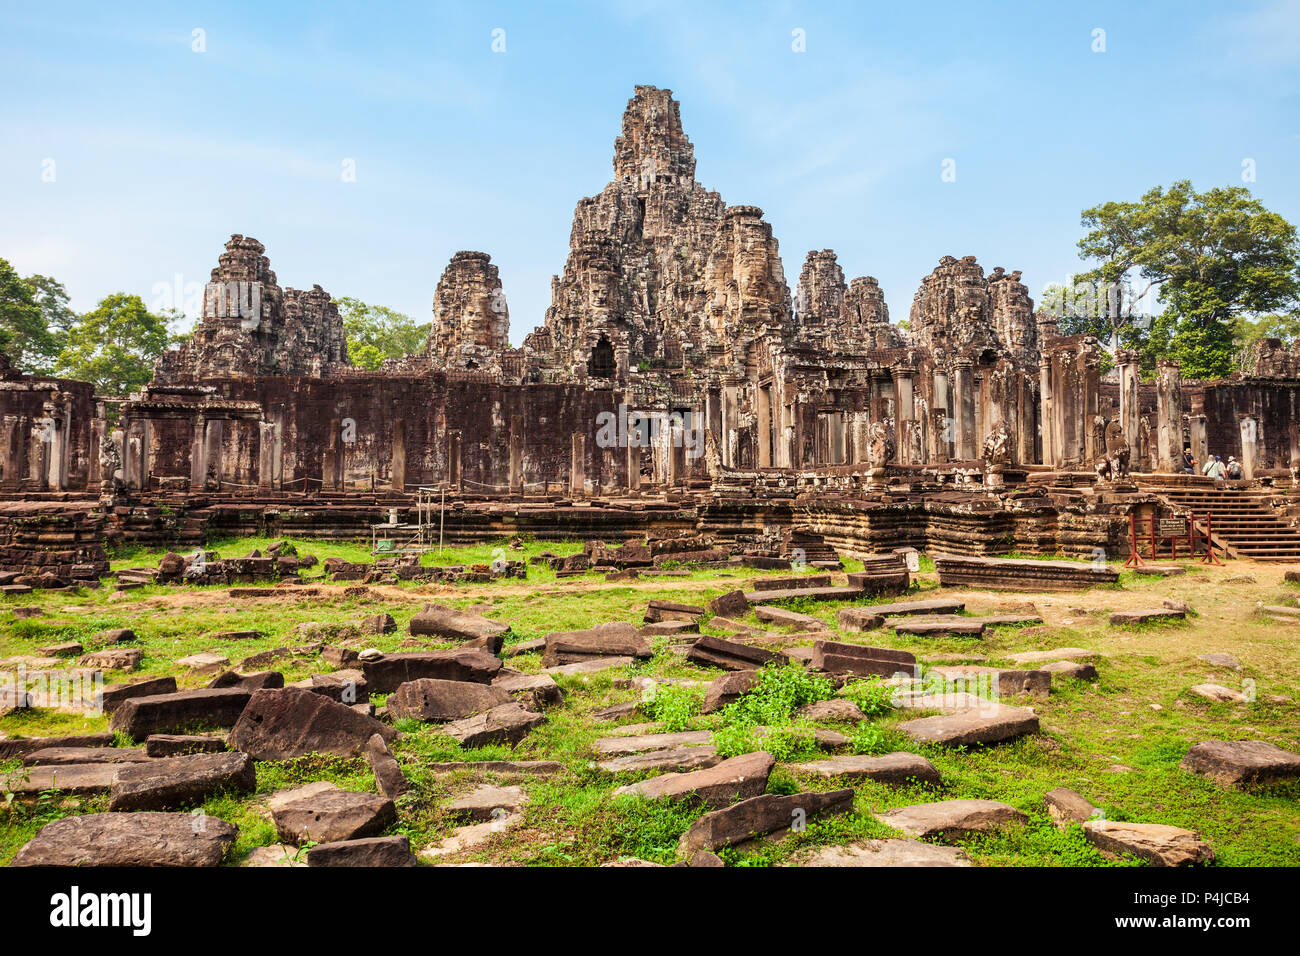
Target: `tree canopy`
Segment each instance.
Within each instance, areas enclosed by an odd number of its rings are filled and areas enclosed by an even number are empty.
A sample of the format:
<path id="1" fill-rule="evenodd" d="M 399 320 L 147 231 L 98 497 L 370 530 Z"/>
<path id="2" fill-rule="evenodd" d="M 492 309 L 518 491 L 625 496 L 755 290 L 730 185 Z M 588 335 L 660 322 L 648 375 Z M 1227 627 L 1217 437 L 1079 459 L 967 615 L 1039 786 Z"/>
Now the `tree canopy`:
<path id="1" fill-rule="evenodd" d="M 1151 321 L 1145 346 L 1148 352 L 1181 360 L 1184 376 L 1195 378 L 1223 377 L 1232 372 L 1242 317 L 1267 313 L 1294 313 L 1300 304 L 1300 247 L 1294 225 L 1266 208 L 1245 187 L 1216 187 L 1200 194 L 1186 180 L 1149 190 L 1136 202 L 1109 202 L 1082 211 L 1082 223 L 1089 231 L 1079 242 L 1079 253 L 1094 266 L 1075 278 L 1106 290 L 1113 345 L 1122 340 L 1122 326 L 1133 324 L 1133 304 L 1155 288 L 1165 309 Z"/>
<path id="2" fill-rule="evenodd" d="M 430 324 L 417 325 L 411 317 L 383 306 L 372 305 L 353 297 L 341 297 L 336 300 L 344 325 L 349 357 L 353 364 L 371 370 L 377 369 L 385 359 L 398 358 L 423 351 L 430 329 Z"/>
<path id="3" fill-rule="evenodd" d="M 85 314 L 76 325 L 58 358 L 57 371 L 61 376 L 92 382 L 99 393 L 110 395 L 125 395 L 144 386 L 152 379 L 154 361 L 175 341 L 168 329 L 169 322 L 179 317 L 175 312 L 150 313 L 140 296 L 116 293 L 105 297 L 94 310 Z"/>
<path id="4" fill-rule="evenodd" d="M 21 278 L 7 260 L 0 259 L 0 350 L 7 352 L 16 366 L 24 371 L 41 373 L 50 372 L 59 344 L 49 330 L 37 291 L 29 281 Z"/>

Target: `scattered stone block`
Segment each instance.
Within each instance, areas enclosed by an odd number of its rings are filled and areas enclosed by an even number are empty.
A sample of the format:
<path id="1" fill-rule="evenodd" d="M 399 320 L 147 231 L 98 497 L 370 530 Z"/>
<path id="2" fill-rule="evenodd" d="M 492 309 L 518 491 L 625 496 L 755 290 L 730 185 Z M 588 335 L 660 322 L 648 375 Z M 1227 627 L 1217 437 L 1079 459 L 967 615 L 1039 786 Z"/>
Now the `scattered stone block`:
<path id="1" fill-rule="evenodd" d="M 964 710 L 955 713 L 915 719 L 900 724 L 896 728 L 918 743 L 933 743 L 948 746 L 969 746 L 996 743 L 1014 739 L 1039 731 L 1039 719 L 1031 709 L 997 706 Z"/>
<path id="2" fill-rule="evenodd" d="M 296 795 L 291 791 L 275 802 L 271 812 L 277 832 L 284 842 L 297 845 L 310 841 L 326 843 L 376 836 L 395 823 L 397 818 L 393 801 L 383 795 L 348 791 L 332 786 Z"/>
<path id="3" fill-rule="evenodd" d="M 1025 591 L 1029 592 L 1075 590 L 1116 583 L 1119 576 L 1119 569 L 1092 562 L 974 557 L 934 554 L 932 558 L 942 586 L 956 588 Z"/>
<path id="4" fill-rule="evenodd" d="M 396 732 L 390 727 L 326 696 L 295 688 L 259 690 L 253 693 L 230 734 L 228 743 L 231 748 L 245 752 L 259 760 L 284 760 L 314 752 L 350 756 L 359 752 L 374 733 L 380 734 L 385 740 L 391 740 Z"/>
<path id="5" fill-rule="evenodd" d="M 905 752 L 897 752 L 881 756 L 851 755 L 791 764 L 790 769 L 830 779 L 871 780 L 893 786 L 904 786 L 916 783 L 931 784 L 937 786 L 941 784 L 941 775 L 931 762 L 921 756 Z"/>
<path id="6" fill-rule="evenodd" d="M 609 657 L 630 657 L 638 659 L 649 659 L 653 654 L 647 638 L 638 633 L 636 626 L 626 622 L 614 622 L 583 630 L 548 634 L 542 660 L 543 667 L 552 667 Z"/>
<path id="7" fill-rule="evenodd" d="M 146 738 L 144 752 L 151 758 L 165 758 L 200 753 L 218 753 L 227 751 L 226 740 L 222 737 L 207 735 L 189 735 L 155 734 Z"/>
<path id="8" fill-rule="evenodd" d="M 1245 696 L 1242 692 L 1220 685 L 1212 683 L 1201 683 L 1190 688 L 1190 692 L 1209 701 L 1219 703 L 1245 703 Z"/>
<path id="9" fill-rule="evenodd" d="M 788 660 L 787 656 L 779 652 L 727 640 L 709 635 L 704 635 L 694 642 L 686 654 L 686 660 L 692 663 L 709 665 L 735 671 L 752 670 L 769 663 L 785 664 Z"/>
<path id="10" fill-rule="evenodd" d="M 983 635 L 985 628 L 983 619 L 952 615 L 923 616 L 919 615 L 907 617 L 889 624 L 896 634 L 917 637 L 942 637 L 947 636 L 978 637 Z"/>
<path id="11" fill-rule="evenodd" d="M 256 775 L 253 761 L 246 753 L 203 753 L 156 759 L 121 767 L 111 787 L 109 811 L 168 810 L 199 804 L 216 792 L 252 793 L 256 788 Z"/>
<path id="12" fill-rule="evenodd" d="M 1015 670 L 976 665 L 938 666 L 930 668 L 932 673 L 939 674 L 949 683 L 977 682 L 986 679 L 995 695 L 1009 696 L 1030 695 L 1048 697 L 1051 689 L 1051 673 L 1045 670 Z"/>
<path id="13" fill-rule="evenodd" d="M 841 629 L 851 631 L 870 631 L 878 629 L 884 626 L 885 616 L 873 612 L 871 608 L 855 607 L 840 610 L 837 614 L 837 624 Z"/>
<path id="14" fill-rule="evenodd" d="M 198 676 L 218 673 L 229 666 L 231 660 L 223 655 L 212 652 L 202 652 L 176 660 L 176 665 Z"/>
<path id="15" fill-rule="evenodd" d="M 811 668 L 833 674 L 853 674 L 859 676 L 891 676 L 900 672 L 917 674 L 917 658 L 909 652 L 847 643 L 819 640 L 814 643 L 812 650 Z"/>
<path id="16" fill-rule="evenodd" d="M 648 604 L 644 619 L 645 623 L 653 623 L 672 620 L 685 621 L 696 621 L 706 612 L 703 607 L 676 603 L 664 600 L 651 600 Z"/>
<path id="17" fill-rule="evenodd" d="M 51 766 L 81 764 L 142 762 L 150 759 L 145 750 L 138 748 L 129 748 L 106 746 L 64 746 L 39 749 L 23 755 L 22 761 L 25 766 Z"/>
<path id="18" fill-rule="evenodd" d="M 760 621 L 780 626 L 795 627 L 805 630 L 823 631 L 827 629 L 827 625 L 817 617 L 768 605 L 760 605 L 754 608 L 754 612 Z"/>
<path id="19" fill-rule="evenodd" d="M 615 755 L 622 755 L 673 748 L 708 745 L 712 743 L 712 733 L 708 731 L 684 731 L 682 732 L 644 734 L 602 738 L 593 742 L 593 748 L 598 754 Z"/>
<path id="20" fill-rule="evenodd" d="M 1063 787 L 1058 787 L 1044 795 L 1044 803 L 1050 816 L 1059 829 L 1065 829 L 1072 823 L 1082 824 L 1095 817 L 1099 810 L 1092 803 L 1073 790 Z"/>
<path id="21" fill-rule="evenodd" d="M 1027 818 L 1024 814 L 1007 804 L 990 800 L 962 799 L 920 804 L 874 814 L 878 821 L 902 831 L 908 836 L 920 840 L 939 840 L 951 842 L 976 833 L 985 832 L 1011 824 L 1024 822 Z"/>
<path id="22" fill-rule="evenodd" d="M 526 801 L 526 796 L 522 788 L 517 786 L 499 787 L 483 783 L 468 794 L 453 801 L 446 806 L 446 812 L 454 820 L 465 822 L 482 822 L 500 818 L 518 811 Z"/>
<path id="23" fill-rule="evenodd" d="M 74 747 L 87 747 L 104 748 L 113 747 L 115 737 L 110 733 L 76 736 L 32 738 L 0 738 L 0 761 L 5 761 L 44 749 Z"/>
<path id="24" fill-rule="evenodd" d="M 363 655 L 365 677 L 372 693 L 390 693 L 406 682 L 423 678 L 481 683 L 490 683 L 503 666 L 500 659 L 480 649 L 457 649 L 388 654 L 372 660 L 365 660 Z"/>
<path id="25" fill-rule="evenodd" d="M 642 625 L 636 633 L 646 637 L 663 636 L 673 636 L 699 633 L 699 626 L 697 621 L 674 620 L 666 620 Z M 716 625 L 716 617 L 711 624 Z"/>
<path id="26" fill-rule="evenodd" d="M 497 706 L 511 702 L 511 696 L 506 690 L 490 685 L 461 681 L 450 681 L 424 678 L 402 684 L 387 699 L 388 714 L 394 719 L 410 718 L 426 721 L 451 721 L 488 711 Z"/>
<path id="27" fill-rule="evenodd" d="M 803 793 L 787 795 L 761 794 L 703 815 L 679 838 L 678 854 L 688 857 L 700 850 L 714 851 L 743 842 L 751 838 L 787 829 L 794 822 L 825 814 L 849 811 L 852 807 L 855 791 L 851 788 L 825 792 Z"/>
<path id="28" fill-rule="evenodd" d="M 108 792 L 122 764 L 97 761 L 96 763 L 42 765 L 26 768 L 19 774 L 0 777 L 0 795 L 12 794 L 17 798 L 36 798 L 45 790 L 57 790 L 67 795 L 90 795 Z"/>
<path id="29" fill-rule="evenodd" d="M 1241 664 L 1233 655 L 1224 653 L 1210 653 L 1212 654 L 1200 655 L 1199 659 L 1211 664 L 1214 667 L 1237 669 L 1241 669 Z"/>
<path id="30" fill-rule="evenodd" d="M 407 867 L 416 866 L 417 862 L 410 849 L 409 838 L 403 835 L 375 837 L 320 844 L 309 849 L 306 854 L 308 867 Z"/>
<path id="31" fill-rule="evenodd" d="M 82 654 L 84 649 L 82 644 L 78 642 L 63 642 L 51 645 L 40 648 L 38 652 L 41 656 L 48 657 L 65 657 L 78 656 Z"/>
<path id="32" fill-rule="evenodd" d="M 758 671 L 754 669 L 733 671 L 718 678 L 710 684 L 705 696 L 701 713 L 712 713 L 722 709 L 754 689 L 758 682 Z"/>
<path id="33" fill-rule="evenodd" d="M 394 800 L 408 789 L 409 784 L 398 762 L 392 754 L 382 736 L 374 733 L 367 742 L 363 754 L 375 777 L 378 791 L 385 797 Z"/>
<path id="34" fill-rule="evenodd" d="M 503 669 L 492 681 L 491 686 L 504 691 L 527 708 L 539 710 L 550 704 L 559 704 L 563 699 L 562 690 L 549 673 L 524 674 Z"/>
<path id="35" fill-rule="evenodd" d="M 252 696 L 249 691 L 237 688 L 223 689 L 207 689 L 131 697 L 121 702 L 113 712 L 110 722 L 110 731 L 123 733 L 135 740 L 140 741 L 154 734 L 167 733 L 182 733 L 202 727 L 225 728 L 234 726 Z"/>
<path id="36" fill-rule="evenodd" d="M 1242 787 L 1273 784 L 1300 778 L 1300 754 L 1287 751 L 1267 741 L 1205 741 L 1193 746 L 1180 764 L 1181 769 L 1208 777 L 1225 786 Z"/>
<path id="37" fill-rule="evenodd" d="M 1185 611 L 1172 609 L 1166 608 L 1132 609 L 1113 612 L 1109 617 L 1109 623 L 1113 626 L 1129 626 L 1153 623 L 1160 623 L 1184 620 L 1186 616 Z"/>
<path id="38" fill-rule="evenodd" d="M 1095 666 L 1091 663 L 1079 661 L 1057 661 L 1038 668 L 1038 671 L 1071 679 L 1089 681 L 1097 680 L 1099 675 Z"/>
<path id="39" fill-rule="evenodd" d="M 1169 825 L 1093 820 L 1083 823 L 1084 834 L 1089 841 L 1103 851 L 1118 854 L 1130 854 L 1157 866 L 1185 866 L 1213 861 L 1214 854 L 1210 847 L 1194 832 Z"/>
<path id="40" fill-rule="evenodd" d="M 624 656 L 596 658 L 575 663 L 544 668 L 544 673 L 551 675 L 581 675 L 598 673 L 614 667 L 630 665 L 635 662 L 633 658 Z"/>
<path id="41" fill-rule="evenodd" d="M 639 753 L 635 753 L 598 762 L 596 768 L 611 774 L 653 771 L 662 772 L 669 771 L 682 772 L 716 766 L 723 759 L 711 745 L 679 746 Z"/>
<path id="42" fill-rule="evenodd" d="M 750 609 L 750 602 L 746 600 L 744 592 L 740 590 L 733 590 L 713 599 L 707 606 L 709 611 L 714 615 L 726 618 L 739 617 L 746 615 Z"/>
<path id="43" fill-rule="evenodd" d="M 497 706 L 484 713 L 478 714 L 444 725 L 442 731 L 455 739 L 464 747 L 470 748 L 494 744 L 515 745 L 533 729 L 545 721 L 545 715 L 525 709 L 515 702 Z"/>
<path id="44" fill-rule="evenodd" d="M 1024 652 L 1008 655 L 1008 659 L 1018 664 L 1024 664 L 1070 660 L 1081 660 L 1097 656 L 1096 652 L 1080 648 L 1058 648 L 1053 650 Z"/>
<path id="45" fill-rule="evenodd" d="M 99 710 L 110 715 L 119 707 L 121 703 L 132 698 L 177 693 L 176 678 L 170 677 L 147 678 L 127 683 L 106 685 L 94 698 L 93 705 Z"/>
<path id="46" fill-rule="evenodd" d="M 78 665 L 98 668 L 104 670 L 121 670 L 128 671 L 135 670 L 143 659 L 144 653 L 140 648 L 111 648 L 89 653 L 81 656 L 78 661 Z"/>
<path id="47" fill-rule="evenodd" d="M 818 701 L 804 706 L 797 711 L 798 715 L 808 720 L 835 721 L 856 723 L 867 719 L 866 716 L 856 704 L 849 700 L 840 698 Z"/>
<path id="48" fill-rule="evenodd" d="M 500 650 L 501 643 L 510 632 L 510 626 L 491 620 L 480 615 L 436 604 L 426 604 L 423 610 L 413 616 L 408 626 L 408 632 L 414 636 L 436 636 L 453 640 L 466 641 L 480 639 L 497 640 L 496 650 Z"/>
<path id="49" fill-rule="evenodd" d="M 795 858 L 793 865 L 809 867 L 969 867 L 974 865 L 962 849 L 905 839 L 868 840 L 842 847 L 824 847 Z"/>
<path id="50" fill-rule="evenodd" d="M 190 813 L 110 812 L 65 817 L 48 824 L 14 856 L 12 866 L 106 867 L 173 866 L 218 866 L 238 835 L 237 828 L 223 820 L 209 817 L 202 828 L 196 827 Z"/>
<path id="51" fill-rule="evenodd" d="M 667 773 L 618 788 L 614 792 L 614 796 L 633 795 L 649 799 L 681 799 L 690 797 L 716 809 L 730 805 L 734 801 L 760 795 L 766 790 L 768 777 L 775 763 L 775 758 L 769 753 L 761 751 L 725 760 L 710 768 L 682 773 Z"/>

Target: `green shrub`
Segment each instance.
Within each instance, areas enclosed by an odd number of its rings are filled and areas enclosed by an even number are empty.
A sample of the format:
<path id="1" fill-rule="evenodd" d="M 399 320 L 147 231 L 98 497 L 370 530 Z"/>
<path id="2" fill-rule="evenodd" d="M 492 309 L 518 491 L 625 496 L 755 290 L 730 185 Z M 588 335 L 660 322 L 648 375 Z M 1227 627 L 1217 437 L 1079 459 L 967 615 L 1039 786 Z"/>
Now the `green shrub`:
<path id="1" fill-rule="evenodd" d="M 700 690 L 668 684 L 658 684 L 654 694 L 648 701 L 641 704 L 641 709 L 653 720 L 660 722 L 667 732 L 678 732 L 687 729 L 694 717 L 700 713 L 703 705 L 703 694 Z"/>
<path id="2" fill-rule="evenodd" d="M 874 677 L 869 679 L 852 683 L 843 688 L 840 692 L 841 696 L 855 703 L 866 717 L 876 717 L 890 712 L 893 708 L 892 699 L 895 690 L 883 682 L 882 678 Z"/>

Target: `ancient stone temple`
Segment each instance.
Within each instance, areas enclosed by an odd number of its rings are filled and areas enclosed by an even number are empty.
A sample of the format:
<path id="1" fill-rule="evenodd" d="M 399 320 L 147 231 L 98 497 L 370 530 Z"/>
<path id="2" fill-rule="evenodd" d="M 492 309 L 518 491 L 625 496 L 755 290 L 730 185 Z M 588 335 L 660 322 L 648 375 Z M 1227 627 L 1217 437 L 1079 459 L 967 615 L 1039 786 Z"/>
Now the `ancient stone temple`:
<path id="1" fill-rule="evenodd" d="M 978 493 L 1175 470 L 1183 450 L 1242 455 L 1256 475 L 1300 468 L 1300 360 L 1274 340 L 1257 344 L 1248 375 L 1221 382 L 1184 382 L 1175 366 L 1143 384 L 1134 355 L 1119 353 L 1113 380 L 1103 380 L 1101 345 L 1089 336 L 1063 337 L 1051 317 L 1036 312 L 1020 272 L 983 268 L 974 256 L 943 256 L 918 285 L 905 328 L 891 322 L 882 290 L 865 263 L 841 264 L 832 249 L 807 251 L 792 288 L 770 223 L 756 204 L 731 204 L 696 180 L 696 158 L 670 90 L 637 86 L 614 142 L 611 182 L 576 205 L 566 260 L 539 325 L 512 348 L 506 292 L 488 252 L 457 251 L 436 282 L 427 348 L 371 372 L 351 365 L 338 308 L 323 287 L 281 288 L 261 241 L 233 235 L 219 255 L 192 338 L 158 360 L 153 382 L 138 395 L 97 405 L 87 386 L 5 371 L 0 386 L 0 486 L 13 490 L 61 490 L 106 495 L 409 495 L 422 486 L 484 497 L 694 494 L 715 502 L 813 494 L 873 502 L 889 494 Z M 738 527 L 789 520 L 789 513 L 735 516 Z"/>

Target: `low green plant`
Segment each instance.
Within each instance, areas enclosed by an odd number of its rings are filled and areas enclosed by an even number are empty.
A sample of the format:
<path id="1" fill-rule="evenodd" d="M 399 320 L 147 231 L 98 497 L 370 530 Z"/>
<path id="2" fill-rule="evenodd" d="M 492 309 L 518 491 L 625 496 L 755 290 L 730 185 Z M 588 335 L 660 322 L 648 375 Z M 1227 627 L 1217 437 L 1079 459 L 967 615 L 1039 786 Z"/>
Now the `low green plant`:
<path id="1" fill-rule="evenodd" d="M 654 695 L 648 700 L 642 703 L 641 708 L 651 719 L 660 722 L 666 732 L 679 732 L 687 729 L 696 715 L 700 714 L 703 704 L 703 693 L 697 689 L 667 684 L 657 686 Z"/>
<path id="2" fill-rule="evenodd" d="M 881 716 L 893 710 L 892 698 L 895 691 L 880 678 L 874 677 L 866 680 L 853 682 L 842 689 L 840 695 L 856 704 L 866 717 Z"/>

